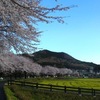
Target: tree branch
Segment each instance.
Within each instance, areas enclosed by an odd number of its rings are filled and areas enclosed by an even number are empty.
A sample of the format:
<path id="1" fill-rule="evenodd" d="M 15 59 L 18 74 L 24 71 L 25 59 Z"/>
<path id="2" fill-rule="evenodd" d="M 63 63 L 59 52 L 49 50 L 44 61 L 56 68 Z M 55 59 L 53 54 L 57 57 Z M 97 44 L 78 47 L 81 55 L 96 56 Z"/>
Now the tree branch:
<path id="1" fill-rule="evenodd" d="M 30 9 L 30 7 L 26 7 L 21 5 L 14 0 L 11 0 L 11 1 L 21 7 L 25 8 L 26 9 Z"/>

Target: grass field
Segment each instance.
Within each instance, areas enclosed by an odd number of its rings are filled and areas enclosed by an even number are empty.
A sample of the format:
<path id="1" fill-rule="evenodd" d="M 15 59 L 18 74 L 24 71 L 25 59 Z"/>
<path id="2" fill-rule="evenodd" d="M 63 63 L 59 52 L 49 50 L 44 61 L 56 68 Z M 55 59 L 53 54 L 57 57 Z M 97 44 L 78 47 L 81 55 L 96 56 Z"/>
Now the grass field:
<path id="1" fill-rule="evenodd" d="M 100 89 L 100 79 L 99 78 L 97 79 L 90 79 L 86 78 L 88 79 L 81 78 L 83 79 L 74 78 L 68 79 L 70 78 L 66 79 L 62 79 L 48 78 L 49 79 L 43 78 L 38 78 L 34 79 L 27 79 L 24 81 L 35 82 L 46 84 L 51 84 L 56 85 L 67 86 L 78 87 L 85 88 L 89 88 Z"/>
<path id="2" fill-rule="evenodd" d="M 59 92 L 53 92 L 41 90 L 37 90 L 33 88 L 20 86 L 12 85 L 10 86 L 5 86 L 5 91 L 7 95 L 8 100 L 100 100 L 100 96 L 92 97 L 94 96 L 88 96 L 84 95 L 80 96 L 77 94 L 68 94 L 61 92 L 57 91 Z M 66 86 L 81 87 L 89 88 L 100 89 L 100 79 L 74 79 L 76 78 L 72 79 L 74 78 L 70 79 L 69 78 L 67 79 L 61 79 L 47 78 L 49 79 L 43 78 L 32 78 L 34 79 L 30 79 L 20 80 L 23 81 L 32 82 L 36 82 L 46 84 L 50 84 Z"/>

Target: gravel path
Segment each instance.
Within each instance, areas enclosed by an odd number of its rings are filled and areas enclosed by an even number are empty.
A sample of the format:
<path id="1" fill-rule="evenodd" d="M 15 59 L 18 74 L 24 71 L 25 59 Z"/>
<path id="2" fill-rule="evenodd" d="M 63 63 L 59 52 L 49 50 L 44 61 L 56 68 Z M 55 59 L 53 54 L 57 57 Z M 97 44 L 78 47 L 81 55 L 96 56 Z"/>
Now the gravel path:
<path id="1" fill-rule="evenodd" d="M 5 92 L 4 91 L 3 87 L 5 82 L 0 82 L 0 100 L 6 100 Z"/>

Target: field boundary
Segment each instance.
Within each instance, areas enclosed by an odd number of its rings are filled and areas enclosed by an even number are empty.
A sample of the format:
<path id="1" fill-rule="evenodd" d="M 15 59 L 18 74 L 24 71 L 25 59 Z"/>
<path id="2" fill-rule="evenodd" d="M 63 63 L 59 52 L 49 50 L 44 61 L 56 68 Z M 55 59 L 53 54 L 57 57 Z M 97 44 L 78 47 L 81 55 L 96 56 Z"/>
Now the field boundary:
<path id="1" fill-rule="evenodd" d="M 51 91 L 51 92 L 53 91 L 57 92 L 55 91 L 60 91 L 66 93 L 78 94 L 79 96 L 86 95 L 90 95 L 94 97 L 98 95 L 100 95 L 100 89 L 86 88 L 76 87 L 62 86 L 58 85 L 46 84 L 42 84 L 29 82 L 23 81 L 9 80 L 8 80 L 7 84 L 10 85 L 14 85 L 27 86 L 32 87 L 36 89 L 42 89 Z"/>

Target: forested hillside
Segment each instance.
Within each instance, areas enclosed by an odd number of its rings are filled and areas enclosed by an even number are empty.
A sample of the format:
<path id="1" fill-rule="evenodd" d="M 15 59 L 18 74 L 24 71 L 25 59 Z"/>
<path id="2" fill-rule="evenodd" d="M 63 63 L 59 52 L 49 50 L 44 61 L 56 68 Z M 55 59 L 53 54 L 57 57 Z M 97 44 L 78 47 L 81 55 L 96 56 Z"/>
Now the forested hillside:
<path id="1" fill-rule="evenodd" d="M 37 63 L 43 66 L 49 65 L 52 66 L 60 68 L 64 68 L 77 69 L 82 70 L 80 69 L 87 70 L 91 69 L 91 68 L 95 70 L 95 71 L 100 70 L 100 65 L 95 64 L 90 62 L 81 61 L 76 59 L 68 54 L 67 54 L 63 52 L 54 52 L 47 50 L 42 50 L 37 52 L 36 52 L 30 55 L 28 54 L 23 54 L 24 57 L 27 57 L 32 59 Z"/>

